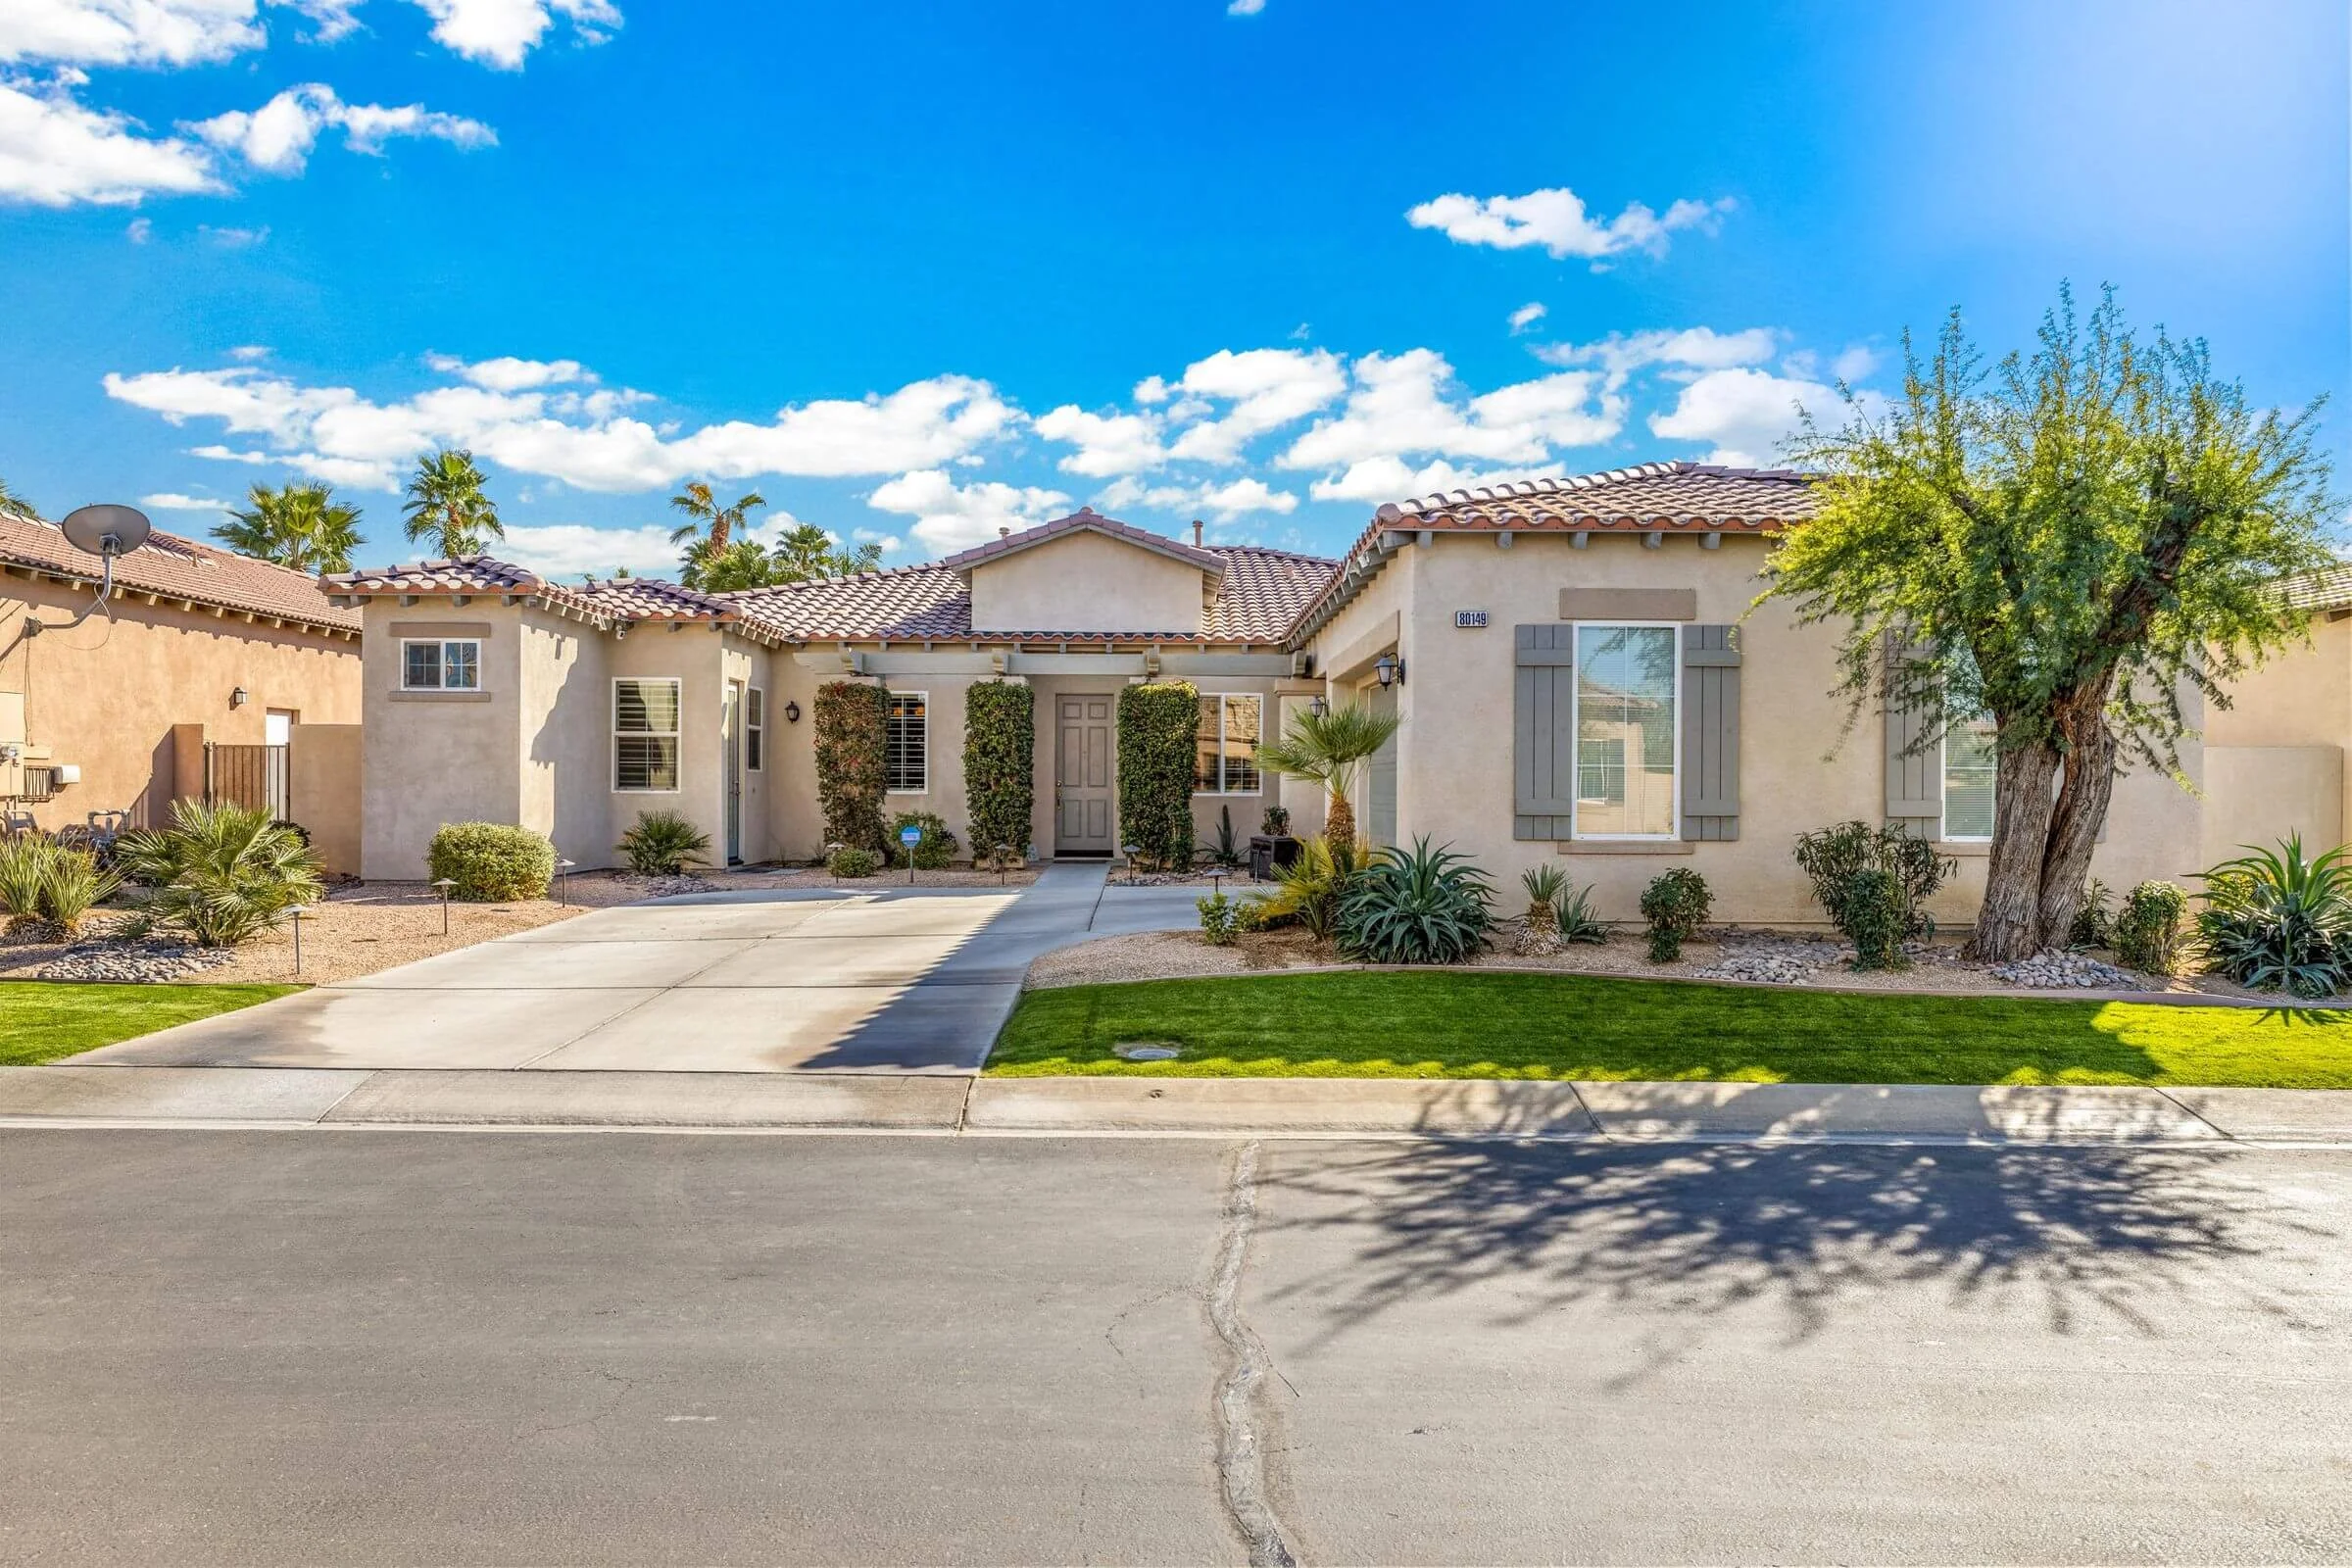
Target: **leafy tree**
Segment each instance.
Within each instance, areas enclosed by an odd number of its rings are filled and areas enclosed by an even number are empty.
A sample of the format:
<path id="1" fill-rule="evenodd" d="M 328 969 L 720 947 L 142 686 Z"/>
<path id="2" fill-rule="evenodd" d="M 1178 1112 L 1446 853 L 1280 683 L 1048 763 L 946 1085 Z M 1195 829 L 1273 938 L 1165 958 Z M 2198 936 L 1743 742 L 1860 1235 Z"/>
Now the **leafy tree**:
<path id="1" fill-rule="evenodd" d="M 730 505 L 720 507 L 710 484 L 693 480 L 669 500 L 671 506 L 692 519 L 672 529 L 671 542 L 685 546 L 681 578 L 686 586 L 720 592 L 705 580 L 710 565 L 734 557 L 733 575 L 743 576 L 753 562 L 738 545 L 749 549 L 754 557 L 764 554 L 749 541 L 735 541 L 735 532 L 745 526 L 751 510 L 767 506 L 762 496 L 756 491 L 744 494 Z M 761 584 L 736 582 L 729 586 L 758 586 Z"/>
<path id="2" fill-rule="evenodd" d="M 212 534 L 235 552 L 312 574 L 348 571 L 362 539 L 358 529 L 360 510 L 332 501 L 329 487 L 321 483 L 294 483 L 275 489 L 258 483 L 250 488 L 247 510 L 229 510 L 230 521 L 216 527 Z"/>
<path id="3" fill-rule="evenodd" d="M 1785 536 L 1769 564 L 1767 596 L 1789 600 L 1804 622 L 1841 624 L 1839 689 L 1857 715 L 1871 700 L 1926 715 L 1917 746 L 1931 748 L 1949 724 L 1986 717 L 1996 733 L 1995 822 L 1985 895 L 1971 946 L 1981 958 L 2011 960 L 2063 941 L 2073 922 L 2117 772 L 2137 762 L 2179 775 L 2177 749 L 2194 694 L 2226 707 L 2228 681 L 2300 630 L 2300 618 L 2277 590 L 2279 578 L 2328 564 L 2328 469 L 2310 442 L 2317 403 L 2293 416 L 2249 408 L 2241 386 L 2216 378 L 2202 340 L 2138 339 L 2108 291 L 2084 320 L 2064 288 L 2030 357 L 2012 354 L 1989 371 L 1955 310 L 1924 366 L 1906 336 L 1903 395 L 1882 415 L 1847 393 L 1847 423 L 1833 432 L 1805 417 L 1792 456 L 1821 474 L 1815 518 Z"/>
<path id="4" fill-rule="evenodd" d="M 406 488 L 406 537 L 413 542 L 431 537 L 436 555 L 451 560 L 482 553 L 491 539 L 506 535 L 495 505 L 484 492 L 486 478 L 466 451 L 443 450 L 421 464 Z"/>
<path id="5" fill-rule="evenodd" d="M 0 516 L 35 521 L 40 520 L 38 512 L 30 502 L 13 493 L 4 481 L 0 481 Z"/>
<path id="6" fill-rule="evenodd" d="M 1400 722 L 1396 714 L 1380 715 L 1361 704 L 1351 704 L 1321 714 L 1309 710 L 1297 713 L 1280 739 L 1259 745 L 1255 754 L 1261 767 L 1321 785 L 1327 793 L 1326 836 L 1335 844 L 1352 847 L 1358 839 L 1348 794 L 1366 762 L 1389 741 Z"/>

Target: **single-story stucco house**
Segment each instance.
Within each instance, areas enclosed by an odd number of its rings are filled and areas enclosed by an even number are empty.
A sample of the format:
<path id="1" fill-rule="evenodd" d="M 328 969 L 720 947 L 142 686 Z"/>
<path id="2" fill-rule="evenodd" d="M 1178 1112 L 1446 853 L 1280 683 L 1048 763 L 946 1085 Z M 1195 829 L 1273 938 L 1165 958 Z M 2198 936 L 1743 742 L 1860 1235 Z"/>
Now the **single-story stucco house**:
<path id="1" fill-rule="evenodd" d="M 1714 885 L 1717 919 L 1787 925 L 1822 919 L 1789 854 L 1795 834 L 1847 818 L 1900 821 L 1962 862 L 1936 912 L 1963 920 L 1979 898 L 1990 825 L 1990 760 L 1967 736 L 1916 753 L 1905 714 L 1850 716 L 1835 687 L 1834 633 L 1754 599 L 1772 536 L 1811 515 L 1811 488 L 1799 473 L 1669 462 L 1386 505 L 1340 561 L 1163 536 L 1084 510 L 935 563 L 738 594 L 710 595 L 645 579 L 564 586 L 484 557 L 342 574 L 323 586 L 366 620 L 364 875 L 415 879 L 436 827 L 473 817 L 528 824 L 583 867 L 612 863 L 616 839 L 643 809 L 669 807 L 701 824 L 733 860 L 814 858 L 823 849 L 808 718 L 822 683 L 877 682 L 891 693 L 890 809 L 936 811 L 967 843 L 962 776 L 964 693 L 974 681 L 1018 680 L 1036 689 L 1034 854 L 1100 857 L 1116 851 L 1114 702 L 1125 683 L 1182 678 L 1200 689 L 1203 727 L 1194 819 L 1201 842 L 1213 842 L 1221 812 L 1245 835 L 1277 804 L 1302 835 L 1320 828 L 1318 792 L 1257 770 L 1250 749 L 1313 701 L 1371 703 L 1402 721 L 1355 802 L 1363 831 L 1383 845 L 1426 837 L 1472 856 L 1504 888 L 1536 862 L 1562 863 L 1610 918 L 1632 918 L 1641 888 L 1667 866 L 1693 865 Z M 2094 871 L 2112 886 L 2189 875 L 2204 865 L 2206 800 L 2143 769 L 2123 776 Z M 2208 751 L 2193 738 L 2180 748 L 2186 779 L 2202 784 Z"/>

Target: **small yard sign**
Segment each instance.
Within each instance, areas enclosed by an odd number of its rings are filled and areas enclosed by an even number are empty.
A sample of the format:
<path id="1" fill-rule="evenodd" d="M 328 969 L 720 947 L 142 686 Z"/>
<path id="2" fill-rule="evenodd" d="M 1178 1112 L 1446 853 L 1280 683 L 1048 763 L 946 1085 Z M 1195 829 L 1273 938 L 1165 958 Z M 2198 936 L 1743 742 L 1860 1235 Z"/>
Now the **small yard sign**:
<path id="1" fill-rule="evenodd" d="M 1454 613 L 1454 623 L 1457 629 L 1485 629 L 1489 623 L 1489 612 L 1484 610 L 1457 610 Z"/>
<path id="2" fill-rule="evenodd" d="M 902 827 L 899 834 L 902 845 L 910 851 L 918 845 L 922 837 L 922 830 L 918 825 L 908 824 Z"/>

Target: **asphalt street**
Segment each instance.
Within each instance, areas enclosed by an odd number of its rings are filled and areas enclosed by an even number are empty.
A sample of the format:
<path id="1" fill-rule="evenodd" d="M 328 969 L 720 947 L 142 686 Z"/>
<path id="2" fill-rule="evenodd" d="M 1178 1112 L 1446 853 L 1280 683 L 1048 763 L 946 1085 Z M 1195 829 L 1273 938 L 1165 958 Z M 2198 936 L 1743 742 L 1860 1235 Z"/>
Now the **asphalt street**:
<path id="1" fill-rule="evenodd" d="M 0 1558 L 34 1562 L 773 1562 L 2338 1561 L 2352 1554 L 2352 1154 L 2249 1149 L 1773 1147 L 351 1131 L 0 1130 Z"/>

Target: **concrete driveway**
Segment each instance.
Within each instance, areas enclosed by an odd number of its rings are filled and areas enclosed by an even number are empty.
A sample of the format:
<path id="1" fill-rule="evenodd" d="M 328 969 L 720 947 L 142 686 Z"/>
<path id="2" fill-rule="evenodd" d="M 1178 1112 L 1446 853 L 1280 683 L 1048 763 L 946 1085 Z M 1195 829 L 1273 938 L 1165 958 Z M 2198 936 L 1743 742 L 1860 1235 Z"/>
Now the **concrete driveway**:
<path id="1" fill-rule="evenodd" d="M 1102 867 L 1063 864 L 1021 891 L 875 888 L 858 893 L 720 892 L 612 908 L 82 1054 L 81 1063 L 343 1068 L 457 1068 L 741 1072 L 814 1071 L 974 1072 L 1016 1000 L 1028 963 L 1041 953 L 1102 932 L 1193 924 L 1192 897 L 1147 897 L 1142 889 L 1105 901 Z"/>

